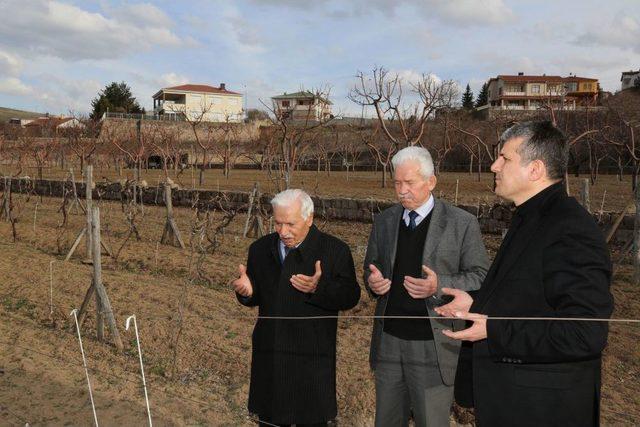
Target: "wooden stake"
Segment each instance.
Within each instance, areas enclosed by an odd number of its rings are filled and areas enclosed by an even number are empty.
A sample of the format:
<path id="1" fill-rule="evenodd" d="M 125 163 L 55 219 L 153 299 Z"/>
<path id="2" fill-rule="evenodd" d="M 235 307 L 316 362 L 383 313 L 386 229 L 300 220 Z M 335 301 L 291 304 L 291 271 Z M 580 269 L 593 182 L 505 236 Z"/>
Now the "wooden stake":
<path id="1" fill-rule="evenodd" d="M 74 199 L 69 209 L 69 213 L 71 210 L 75 205 L 76 209 L 76 213 L 78 212 L 77 208 L 78 206 L 81 208 L 82 212 L 86 214 L 86 210 L 85 208 L 79 200 L 76 186 L 74 173 L 73 168 L 70 168 L 70 173 L 71 177 L 72 187 Z"/>
<path id="2" fill-rule="evenodd" d="M 93 280 L 90 286 L 87 290 L 82 304 L 80 309 L 78 313 L 79 324 L 82 326 L 86 317 L 87 308 L 95 291 L 95 286 L 94 288 Z"/>
<path id="3" fill-rule="evenodd" d="M 599 213 L 599 220 L 601 220 L 603 213 L 604 206 L 605 202 L 606 194 L 606 189 L 605 187 L 603 194 L 601 205 Z"/>
<path id="4" fill-rule="evenodd" d="M 91 230 L 92 216 L 92 185 L 93 165 L 87 165 L 85 172 L 85 199 L 86 207 L 86 234 L 85 238 L 86 250 L 85 255 L 87 260 L 92 260 L 92 244 L 91 240 L 92 236 Z"/>
<path id="5" fill-rule="evenodd" d="M 580 194 L 580 202 L 585 209 L 590 212 L 590 201 L 589 188 L 590 184 L 589 179 L 586 178 L 582 180 L 582 184 Z"/>
<path id="6" fill-rule="evenodd" d="M 33 232 L 35 235 L 36 229 L 37 213 L 39 204 L 40 203 L 36 202 L 34 213 L 33 228 Z"/>
<path id="7" fill-rule="evenodd" d="M 243 237 L 247 237 L 248 232 L 254 204 L 254 200 L 256 196 L 257 190 L 257 183 L 254 183 L 253 189 L 250 195 L 249 200 L 247 215 L 243 232 Z"/>
<path id="8" fill-rule="evenodd" d="M 119 334 L 110 302 L 106 291 L 103 285 L 101 275 L 101 256 L 100 233 L 100 214 L 99 207 L 92 207 L 92 235 L 93 275 L 93 283 L 96 293 L 97 311 L 102 314 L 106 320 L 112 335 L 113 340 L 118 350 L 122 351 L 124 347 Z M 98 323 L 98 336 L 100 336 L 100 323 Z"/>
<path id="9" fill-rule="evenodd" d="M 11 210 L 10 206 L 11 190 L 11 178 L 4 177 L 3 194 L 2 209 L 1 207 L 0 217 L 4 218 L 5 221 L 10 222 L 11 220 Z"/>
<path id="10" fill-rule="evenodd" d="M 616 220 L 607 234 L 606 241 L 608 244 L 611 239 L 617 230 L 623 219 L 627 211 L 630 207 L 632 205 L 636 202 L 633 198 L 624 208 Z"/>
<path id="11" fill-rule="evenodd" d="M 167 216 L 162 236 L 160 242 L 163 244 L 168 244 L 177 245 L 184 250 L 185 246 L 173 215 L 172 196 L 172 191 L 169 183 L 165 183 L 165 201 Z"/>
<path id="12" fill-rule="evenodd" d="M 457 206 L 458 202 L 459 183 L 459 179 L 456 179 L 456 185 L 455 192 L 454 205 Z"/>

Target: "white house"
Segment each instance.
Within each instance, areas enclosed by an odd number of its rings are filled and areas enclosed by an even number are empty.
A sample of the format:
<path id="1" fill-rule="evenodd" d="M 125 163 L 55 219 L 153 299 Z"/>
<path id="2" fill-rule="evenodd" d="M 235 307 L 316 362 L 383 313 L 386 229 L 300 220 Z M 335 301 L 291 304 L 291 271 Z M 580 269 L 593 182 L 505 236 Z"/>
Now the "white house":
<path id="1" fill-rule="evenodd" d="M 197 119 L 201 117 L 202 121 L 215 122 L 239 122 L 243 120 L 243 99 L 242 94 L 227 90 L 225 84 L 221 83 L 219 87 L 196 84 L 188 84 L 161 89 L 153 95 L 154 107 L 154 114 L 165 115 L 186 115 L 191 119 Z"/>
<path id="2" fill-rule="evenodd" d="M 640 70 L 636 70 L 638 71 L 630 71 L 622 72 L 621 77 L 621 90 L 629 89 L 630 88 L 634 87 L 636 79 L 640 79 Z"/>
<path id="3" fill-rule="evenodd" d="M 319 121 L 331 118 L 331 107 L 332 103 L 328 100 L 309 91 L 301 91 L 295 93 L 279 95 L 272 98 L 275 113 L 280 117 L 295 120 L 308 120 Z"/>

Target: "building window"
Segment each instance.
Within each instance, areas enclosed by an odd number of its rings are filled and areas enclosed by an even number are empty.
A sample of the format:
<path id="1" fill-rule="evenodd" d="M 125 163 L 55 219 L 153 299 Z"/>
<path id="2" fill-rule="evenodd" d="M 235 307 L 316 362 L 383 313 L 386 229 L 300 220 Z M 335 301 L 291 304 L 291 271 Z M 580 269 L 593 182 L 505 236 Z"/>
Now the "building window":
<path id="1" fill-rule="evenodd" d="M 569 92 L 576 92 L 577 90 L 577 83 L 575 83 L 571 82 L 573 83 L 568 83 L 565 85 L 565 89 Z"/>
<path id="2" fill-rule="evenodd" d="M 290 107 L 290 101 L 286 100 L 288 101 L 282 101 L 282 107 Z"/>
<path id="3" fill-rule="evenodd" d="M 540 93 L 540 85 L 532 85 L 531 90 L 532 93 Z"/>
<path id="4" fill-rule="evenodd" d="M 303 100 L 298 100 L 298 105 L 305 105 L 305 101 Z"/>

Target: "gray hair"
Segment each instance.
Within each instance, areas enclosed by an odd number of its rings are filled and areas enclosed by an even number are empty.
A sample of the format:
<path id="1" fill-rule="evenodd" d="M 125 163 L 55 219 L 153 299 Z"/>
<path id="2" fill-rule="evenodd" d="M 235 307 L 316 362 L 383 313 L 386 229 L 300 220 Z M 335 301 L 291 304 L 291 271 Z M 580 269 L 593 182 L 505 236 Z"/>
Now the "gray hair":
<path id="1" fill-rule="evenodd" d="M 528 121 L 515 124 L 504 132 L 501 137 L 501 142 L 505 142 L 514 138 L 523 138 L 523 142 L 518 149 L 518 153 L 521 157 L 521 164 L 525 165 L 534 160 L 541 160 L 544 164 L 546 168 L 548 178 L 554 180 L 559 179 L 563 179 L 566 174 L 570 148 L 564 134 L 549 121 Z"/>
<path id="2" fill-rule="evenodd" d="M 310 196 L 304 191 L 300 189 L 288 189 L 276 194 L 271 201 L 272 208 L 279 207 L 288 207 L 297 201 L 300 201 L 302 219 L 306 220 L 314 211 L 314 205 Z"/>
<path id="3" fill-rule="evenodd" d="M 419 163 L 421 175 L 426 179 L 434 175 L 434 167 L 432 158 L 430 153 L 426 148 L 414 146 L 407 147 L 400 150 L 394 155 L 391 161 L 395 169 L 396 168 L 407 161 L 415 161 Z"/>

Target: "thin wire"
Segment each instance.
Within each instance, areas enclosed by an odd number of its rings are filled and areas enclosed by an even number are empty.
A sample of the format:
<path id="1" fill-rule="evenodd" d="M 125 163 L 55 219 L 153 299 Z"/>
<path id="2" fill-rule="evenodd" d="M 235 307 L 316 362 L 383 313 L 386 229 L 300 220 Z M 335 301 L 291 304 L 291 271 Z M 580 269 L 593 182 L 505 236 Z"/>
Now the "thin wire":
<path id="1" fill-rule="evenodd" d="M 273 320 L 311 320 L 334 319 L 399 319 L 420 320 L 424 319 L 441 320 L 477 320 L 475 319 L 467 319 L 460 317 L 434 316 L 406 316 L 352 315 L 330 315 L 308 316 L 256 316 L 246 315 L 229 314 L 222 316 L 205 316 L 207 320 L 241 319 L 258 320 L 256 319 Z M 580 321 L 601 322 L 624 323 L 640 323 L 640 319 L 628 318 L 603 318 L 561 317 L 517 317 L 495 316 L 489 316 L 481 318 L 488 320 L 513 320 L 540 321 Z M 202 319 L 202 316 L 184 314 L 182 316 Z M 146 319 L 162 319 L 162 316 L 153 316 Z"/>

